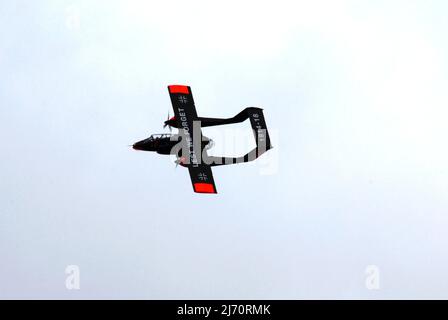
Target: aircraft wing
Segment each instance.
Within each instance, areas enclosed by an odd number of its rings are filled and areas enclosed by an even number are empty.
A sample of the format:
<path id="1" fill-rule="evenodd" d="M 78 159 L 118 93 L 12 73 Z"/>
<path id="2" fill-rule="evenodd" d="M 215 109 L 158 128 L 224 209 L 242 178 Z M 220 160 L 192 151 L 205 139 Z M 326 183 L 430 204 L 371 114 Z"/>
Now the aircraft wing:
<path id="1" fill-rule="evenodd" d="M 217 193 L 211 168 L 209 165 L 203 164 L 198 167 L 194 167 L 190 166 L 188 168 L 194 191 L 197 193 Z"/>
<path id="2" fill-rule="evenodd" d="M 182 147 L 184 159 L 183 164 L 188 168 L 194 191 L 198 193 L 217 193 L 210 165 L 206 164 L 202 161 L 201 146 L 202 134 L 191 90 L 190 86 L 176 85 L 170 85 L 168 88 L 177 124 L 179 129 L 179 133 L 182 137 Z"/>

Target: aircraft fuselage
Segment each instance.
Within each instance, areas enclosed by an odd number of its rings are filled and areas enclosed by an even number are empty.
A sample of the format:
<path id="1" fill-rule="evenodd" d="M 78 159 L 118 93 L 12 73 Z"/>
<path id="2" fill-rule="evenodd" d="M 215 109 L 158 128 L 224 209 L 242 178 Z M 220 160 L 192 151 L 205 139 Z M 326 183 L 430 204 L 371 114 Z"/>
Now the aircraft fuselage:
<path id="1" fill-rule="evenodd" d="M 170 154 L 175 154 L 179 157 L 182 157 L 182 150 L 180 142 L 181 142 L 181 136 L 177 134 L 154 134 L 148 138 L 134 143 L 132 147 L 136 150 L 157 152 L 159 154 L 169 155 Z M 203 137 L 201 145 L 201 149 L 212 146 L 212 140 L 206 137 Z"/>

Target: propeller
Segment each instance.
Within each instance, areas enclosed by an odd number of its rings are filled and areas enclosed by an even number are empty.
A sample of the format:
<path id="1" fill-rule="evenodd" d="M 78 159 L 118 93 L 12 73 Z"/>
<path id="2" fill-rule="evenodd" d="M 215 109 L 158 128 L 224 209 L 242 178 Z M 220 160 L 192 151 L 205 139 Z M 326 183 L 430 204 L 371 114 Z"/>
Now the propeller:
<path id="1" fill-rule="evenodd" d="M 166 123 L 163 125 L 163 128 L 166 128 L 168 126 L 170 132 L 172 132 L 172 127 Z M 167 117 L 167 121 L 171 120 L 170 119 L 170 115 L 168 111 Z"/>

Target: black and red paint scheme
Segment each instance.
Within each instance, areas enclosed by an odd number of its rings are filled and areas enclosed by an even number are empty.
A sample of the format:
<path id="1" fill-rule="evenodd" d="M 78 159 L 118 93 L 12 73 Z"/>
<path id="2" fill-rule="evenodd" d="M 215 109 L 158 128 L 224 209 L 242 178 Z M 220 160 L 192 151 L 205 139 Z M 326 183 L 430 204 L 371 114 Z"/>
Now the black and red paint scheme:
<path id="1" fill-rule="evenodd" d="M 190 87 L 182 85 L 170 85 L 168 88 L 175 116 L 165 121 L 165 125 L 179 129 L 178 134 L 155 134 L 146 139 L 136 142 L 133 146 L 134 150 L 151 151 L 166 155 L 174 154 L 177 158 L 176 164 L 188 168 L 194 191 L 198 193 L 217 193 L 211 167 L 253 161 L 265 152 L 272 148 L 262 109 L 253 107 L 247 108 L 231 118 L 214 118 L 198 117 Z M 207 152 L 213 145 L 213 141 L 202 135 L 200 128 L 205 127 L 237 123 L 241 122 L 250 119 L 256 142 L 256 147 L 244 156 L 238 157 L 222 157 L 208 156 Z"/>

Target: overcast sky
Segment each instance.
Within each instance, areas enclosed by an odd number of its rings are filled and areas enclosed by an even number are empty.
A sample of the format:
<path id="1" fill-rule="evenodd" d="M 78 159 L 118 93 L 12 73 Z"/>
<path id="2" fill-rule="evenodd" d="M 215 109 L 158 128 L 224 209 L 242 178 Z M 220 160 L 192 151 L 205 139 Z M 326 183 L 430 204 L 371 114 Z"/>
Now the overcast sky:
<path id="1" fill-rule="evenodd" d="M 448 150 L 447 146 L 448 128 L 448 26 L 446 1 L 223 1 L 97 1 L 15 0 L 0 3 L 0 127 L 1 145 L 0 190 L 0 298 L 274 299 L 331 298 L 448 298 Z M 229 117 L 249 106 L 263 107 L 274 148 L 254 163 L 214 168 L 214 176 L 219 195 L 193 194 L 187 170 L 175 167 L 171 157 L 131 150 L 128 145 L 160 131 L 171 105 L 166 86 L 170 84 L 190 84 L 200 116 Z M 217 143 L 214 152 L 228 151 L 241 154 L 248 150 L 249 122 L 235 127 L 203 130 Z M 71 264 L 80 267 L 80 290 L 67 290 L 65 269 Z M 369 270 L 375 270 L 375 290 L 371 290 Z"/>

